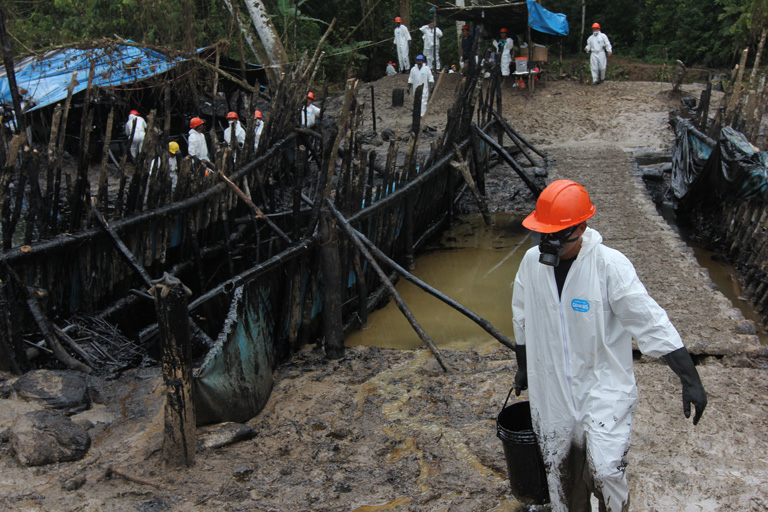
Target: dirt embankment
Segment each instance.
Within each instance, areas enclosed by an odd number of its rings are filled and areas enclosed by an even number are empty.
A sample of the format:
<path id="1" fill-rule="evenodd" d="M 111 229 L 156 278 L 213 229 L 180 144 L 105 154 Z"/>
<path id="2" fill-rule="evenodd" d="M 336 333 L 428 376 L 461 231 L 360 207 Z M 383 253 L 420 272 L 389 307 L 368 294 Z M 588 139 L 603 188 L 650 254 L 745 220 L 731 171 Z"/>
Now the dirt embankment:
<path id="1" fill-rule="evenodd" d="M 119 382 L 102 382 L 104 402 L 91 412 L 93 447 L 83 461 L 30 469 L 20 467 L 7 451 L 7 444 L 0 444 L 0 509 L 60 511 L 163 511 L 167 510 L 230 511 L 515 511 L 521 506 L 510 492 L 501 443 L 495 436 L 495 419 L 514 376 L 515 360 L 510 350 L 480 341 L 476 349 L 445 354 L 452 371 L 445 375 L 428 352 L 355 347 L 342 360 L 327 362 L 310 347 L 277 370 L 272 398 L 263 412 L 248 422 L 258 435 L 252 440 L 198 454 L 197 465 L 189 470 L 163 472 L 160 468 L 162 429 L 162 383 L 157 369 L 132 372 Z M 593 195 L 598 211 L 593 223 L 609 244 L 627 253 L 652 294 L 667 310 L 688 344 L 704 353 L 715 344 L 722 348 L 750 342 L 737 332 L 740 314 L 717 292 L 682 243 L 658 216 L 633 171 L 632 152 L 669 150 L 674 139 L 667 125 L 667 110 L 679 106 L 679 98 L 669 98 L 670 84 L 623 82 L 590 87 L 574 82 L 551 81 L 531 94 L 509 87 L 505 89 L 504 114 L 517 130 L 550 156 L 550 177 L 582 180 Z M 682 416 L 679 381 L 665 365 L 642 358 L 636 366 L 640 397 L 628 467 L 634 510 L 722 511 L 768 510 L 768 465 L 762 452 L 768 441 L 765 412 L 768 389 L 765 369 L 751 367 L 746 357 L 704 358 L 700 371 L 711 402 L 697 428 Z M 401 74 L 375 83 L 378 129 L 405 129 L 411 124 L 408 108 L 391 108 L 391 88 L 405 85 Z M 530 208 L 531 200 L 515 193 L 523 184 L 510 169 L 498 166 L 488 180 L 495 209 Z M 426 124 L 441 129 L 459 77 L 445 79 Z M 86 476 L 86 484 L 76 491 L 64 491 L 60 484 L 77 473 Z M 143 484 L 117 477 L 104 478 L 109 466 L 149 483 Z M 692 85 L 685 90 L 697 97 L 700 89 Z"/>

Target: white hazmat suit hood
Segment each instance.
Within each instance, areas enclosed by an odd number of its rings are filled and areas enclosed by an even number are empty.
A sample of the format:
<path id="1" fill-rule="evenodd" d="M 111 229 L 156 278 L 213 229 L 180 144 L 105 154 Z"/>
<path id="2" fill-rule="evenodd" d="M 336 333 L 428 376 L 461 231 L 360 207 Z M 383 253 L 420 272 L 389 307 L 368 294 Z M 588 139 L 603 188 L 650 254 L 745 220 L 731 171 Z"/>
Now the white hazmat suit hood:
<path id="1" fill-rule="evenodd" d="M 575 448 L 586 451 L 587 460 L 594 478 L 594 491 L 601 494 L 608 511 L 623 510 L 629 495 L 626 477 L 624 456 L 629 448 L 633 414 L 636 408 L 637 390 L 633 371 L 632 338 L 636 339 L 642 353 L 659 358 L 683 346 L 681 338 L 664 311 L 648 294 L 630 261 L 621 253 L 603 245 L 601 234 L 588 227 L 583 235 L 581 248 L 570 268 L 559 296 L 553 267 L 539 263 L 540 248 L 532 247 L 524 256 L 515 279 L 512 304 L 516 342 L 526 347 L 528 382 L 533 421 L 546 466 L 552 510 L 566 512 L 568 507 L 560 472 L 569 453 Z"/>

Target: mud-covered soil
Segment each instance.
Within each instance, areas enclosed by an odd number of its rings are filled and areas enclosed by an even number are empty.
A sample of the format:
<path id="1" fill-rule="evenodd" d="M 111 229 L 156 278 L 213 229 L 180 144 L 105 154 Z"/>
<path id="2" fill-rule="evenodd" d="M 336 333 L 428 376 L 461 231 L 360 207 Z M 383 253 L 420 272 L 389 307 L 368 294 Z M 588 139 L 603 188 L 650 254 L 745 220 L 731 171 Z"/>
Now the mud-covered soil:
<path id="1" fill-rule="evenodd" d="M 516 366 L 512 352 L 487 339 L 471 350 L 443 352 L 451 371 L 445 374 L 426 350 L 404 351 L 366 347 L 349 348 L 342 360 L 325 361 L 312 345 L 276 370 L 274 391 L 264 411 L 247 423 L 256 430 L 256 438 L 222 448 L 198 452 L 195 468 L 167 472 L 160 468 L 163 386 L 157 368 L 131 371 L 119 381 L 101 382 L 101 403 L 86 413 L 94 445 L 84 460 L 30 469 L 19 466 L 4 443 L 0 443 L 0 509 L 46 511 L 220 511 L 515 511 L 521 507 L 509 489 L 501 441 L 495 437 L 495 418 L 510 387 Z M 551 81 L 532 92 L 505 88 L 504 115 L 518 131 L 549 156 L 548 179 L 571 178 L 585 183 L 598 210 L 592 225 L 602 233 L 607 244 L 626 252 L 652 295 L 665 307 L 697 359 L 710 404 L 696 428 L 682 416 L 679 381 L 663 363 L 642 357 L 635 366 L 640 395 L 628 465 L 633 511 L 768 511 L 767 420 L 768 382 L 764 363 L 746 356 L 757 349 L 750 327 L 724 297 L 716 291 L 687 248 L 657 214 L 641 182 L 635 175 L 634 154 L 645 151 L 662 152 L 670 150 L 674 138 L 667 124 L 668 109 L 679 106 L 679 97 L 669 96 L 670 84 L 643 82 L 610 82 L 591 87 L 572 81 Z M 507 166 L 499 165 L 488 175 L 488 190 L 493 210 L 529 210 L 533 204 L 520 179 Z M 375 84 L 378 129 L 406 130 L 410 123 L 409 107 L 391 108 L 391 88 L 404 87 L 405 75 L 382 79 Z M 445 77 L 426 125 L 441 131 L 460 78 L 456 75 Z M 60 486 L 76 475 L 86 476 L 85 485 L 69 492 Z M 697 96 L 703 88 L 686 85 L 686 93 Z M 131 478 L 107 476 L 110 467 Z"/>

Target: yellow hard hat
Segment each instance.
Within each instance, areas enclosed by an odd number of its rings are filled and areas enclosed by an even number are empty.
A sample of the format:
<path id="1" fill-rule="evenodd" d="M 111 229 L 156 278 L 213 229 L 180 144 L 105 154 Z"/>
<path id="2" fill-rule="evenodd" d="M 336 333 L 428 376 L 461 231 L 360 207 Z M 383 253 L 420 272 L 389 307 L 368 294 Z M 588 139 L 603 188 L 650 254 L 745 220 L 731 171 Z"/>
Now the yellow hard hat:
<path id="1" fill-rule="evenodd" d="M 176 141 L 171 141 L 169 144 L 168 148 L 170 153 L 175 155 L 180 149 L 179 145 Z"/>

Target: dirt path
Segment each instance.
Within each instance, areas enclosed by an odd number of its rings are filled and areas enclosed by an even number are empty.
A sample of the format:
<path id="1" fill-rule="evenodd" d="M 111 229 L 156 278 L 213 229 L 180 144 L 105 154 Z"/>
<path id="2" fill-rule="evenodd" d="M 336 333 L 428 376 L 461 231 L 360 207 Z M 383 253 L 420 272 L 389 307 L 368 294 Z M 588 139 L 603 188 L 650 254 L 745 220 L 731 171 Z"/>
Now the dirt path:
<path id="1" fill-rule="evenodd" d="M 103 403 L 88 413 L 94 445 L 84 461 L 28 469 L 19 466 L 0 442 L 0 509 L 34 511 L 358 511 L 516 511 L 520 506 L 509 490 L 501 442 L 495 437 L 495 419 L 514 375 L 515 361 L 511 352 L 490 341 L 473 350 L 444 353 L 453 371 L 445 375 L 428 352 L 356 347 L 348 350 L 345 359 L 328 363 L 310 347 L 277 370 L 275 388 L 265 411 L 248 423 L 258 433 L 254 439 L 223 448 L 198 453 L 198 464 L 190 470 L 164 473 L 158 468 L 162 433 L 162 386 L 157 369 L 136 370 L 119 382 L 102 382 Z M 692 351 L 702 354 L 723 353 L 726 357 L 705 357 L 699 369 L 711 400 L 700 424 L 694 428 L 682 415 L 677 377 L 662 363 L 642 358 L 635 367 L 641 394 L 628 466 L 634 511 L 768 511 L 768 462 L 764 454 L 768 439 L 765 411 L 768 389 L 765 370 L 737 353 L 754 339 L 737 333 L 745 329 L 739 313 L 716 291 L 687 248 L 657 214 L 634 170 L 631 152 L 667 150 L 674 140 L 666 124 L 668 109 L 680 103 L 664 94 L 671 86 L 642 82 L 609 83 L 590 88 L 574 82 L 551 82 L 531 96 L 508 88 L 504 115 L 551 158 L 550 178 L 572 178 L 586 184 L 599 211 L 591 224 L 603 234 L 607 244 L 627 253 L 651 293 L 667 310 Z M 409 126 L 409 114 L 386 105 L 392 86 L 405 78 L 399 76 L 376 83 L 379 130 Z M 498 167 L 489 183 L 497 210 L 513 204 L 513 188 L 521 183 L 508 169 Z M 451 76 L 427 123 L 440 129 L 455 86 Z M 143 485 L 104 475 L 109 466 L 157 485 Z M 78 473 L 86 476 L 86 484 L 77 491 L 63 491 L 60 484 Z"/>

